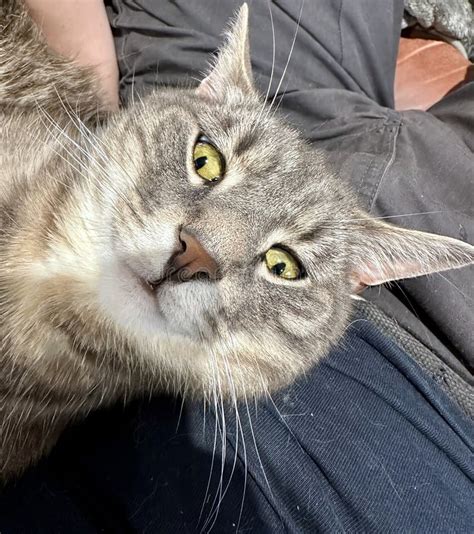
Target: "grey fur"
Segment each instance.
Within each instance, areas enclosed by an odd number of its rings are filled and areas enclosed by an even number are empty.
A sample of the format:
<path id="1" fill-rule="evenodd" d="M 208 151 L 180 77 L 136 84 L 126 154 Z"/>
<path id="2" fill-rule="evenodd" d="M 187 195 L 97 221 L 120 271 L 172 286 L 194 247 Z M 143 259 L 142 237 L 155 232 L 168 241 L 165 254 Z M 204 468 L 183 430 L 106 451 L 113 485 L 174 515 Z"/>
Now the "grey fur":
<path id="1" fill-rule="evenodd" d="M 246 5 L 241 9 L 213 69 L 198 89 L 162 89 L 112 117 L 97 117 L 97 93 L 91 74 L 49 53 L 20 4 L 9 0 L 1 5 L 0 72 L 8 74 L 0 77 L 0 218 L 1 224 L 0 247 L 0 476 L 5 479 L 17 474 L 50 450 L 65 425 L 98 407 L 160 389 L 213 399 L 260 395 L 288 383 L 324 356 L 343 334 L 350 314 L 352 293 L 364 285 L 461 266 L 474 261 L 473 247 L 451 239 L 403 230 L 370 219 L 358 207 L 353 193 L 334 176 L 321 155 L 266 106 L 253 87 L 248 57 Z M 178 243 L 178 230 L 183 226 L 199 240 L 219 265 L 219 280 L 164 281 L 154 294 L 141 281 L 161 277 Z M 205 133 L 225 156 L 227 169 L 223 181 L 211 185 L 201 180 L 194 170 L 191 155 L 198 134 Z M 268 248 L 278 243 L 296 252 L 308 275 L 303 280 L 285 281 L 270 273 L 261 259 Z"/>

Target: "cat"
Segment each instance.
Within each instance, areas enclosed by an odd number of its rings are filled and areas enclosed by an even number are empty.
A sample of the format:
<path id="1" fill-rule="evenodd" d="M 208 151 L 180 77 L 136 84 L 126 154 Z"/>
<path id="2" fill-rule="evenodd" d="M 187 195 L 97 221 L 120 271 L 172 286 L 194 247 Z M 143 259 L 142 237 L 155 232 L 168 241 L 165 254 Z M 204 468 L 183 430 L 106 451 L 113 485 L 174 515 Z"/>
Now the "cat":
<path id="1" fill-rule="evenodd" d="M 91 72 L 51 53 L 19 0 L 5 0 L 0 8 L 0 232 L 0 479 L 14 478 L 49 452 L 66 425 L 87 415 L 91 410 L 146 393 L 164 391 L 211 399 L 220 396 L 231 399 L 260 395 L 288 384 L 321 359 L 342 336 L 351 315 L 352 296 L 364 287 L 468 265 L 474 261 L 474 247 L 454 239 L 399 228 L 371 218 L 359 206 L 353 191 L 331 171 L 322 154 L 268 107 L 254 86 L 249 56 L 247 5 L 243 5 L 228 29 L 224 43 L 207 75 L 196 88 L 160 88 L 142 100 L 111 115 L 101 111 L 98 87 Z"/>

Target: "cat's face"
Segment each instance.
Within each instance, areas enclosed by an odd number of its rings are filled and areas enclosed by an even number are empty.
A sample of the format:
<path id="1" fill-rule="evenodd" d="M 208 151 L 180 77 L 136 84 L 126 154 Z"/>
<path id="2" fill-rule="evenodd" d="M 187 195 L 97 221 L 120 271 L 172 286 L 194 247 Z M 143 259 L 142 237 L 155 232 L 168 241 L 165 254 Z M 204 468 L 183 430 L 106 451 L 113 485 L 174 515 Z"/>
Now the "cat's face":
<path id="1" fill-rule="evenodd" d="M 118 337 L 125 339 L 138 360 L 146 361 L 175 386 L 208 393 L 218 389 L 233 394 L 258 393 L 287 383 L 327 352 L 343 332 L 348 320 L 351 295 L 358 286 L 416 274 L 435 269 L 420 258 L 409 257 L 410 266 L 394 257 L 402 242 L 413 240 L 413 250 L 420 248 L 418 235 L 369 222 L 357 208 L 353 196 L 325 164 L 323 155 L 307 144 L 267 108 L 253 90 L 246 49 L 246 10 L 239 16 L 228 43 L 213 71 L 197 90 L 160 90 L 116 118 L 103 133 L 96 157 L 103 169 L 100 187 L 83 191 L 88 200 L 78 204 L 90 241 L 87 270 L 96 273 L 89 295 L 89 309 L 94 309 L 102 328 L 89 328 L 95 346 Z M 377 232 L 380 244 L 371 245 Z"/>
<path id="2" fill-rule="evenodd" d="M 227 365 L 234 378 L 245 368 L 242 380 L 269 383 L 286 381 L 305 368 L 340 335 L 347 318 L 350 287 L 348 276 L 348 235 L 343 224 L 327 224 L 338 220 L 348 221 L 354 217 L 353 200 L 331 175 L 320 155 L 305 145 L 292 130 L 268 112 L 256 98 L 215 103 L 193 91 L 160 91 L 119 120 L 107 140 L 115 154 L 109 172 L 120 195 L 112 192 L 114 211 L 103 215 L 110 218 L 108 241 L 101 250 L 108 251 L 101 264 L 100 303 L 115 322 L 138 337 L 166 345 L 167 338 L 181 347 L 172 358 L 186 360 L 189 366 Z M 197 241 L 212 259 L 210 266 L 198 253 L 195 262 L 200 266 L 191 279 L 183 281 L 187 273 L 173 270 L 173 259 L 182 252 L 183 235 Z M 215 165 L 221 179 L 209 181 L 206 173 L 215 171 Z M 198 169 L 198 156 L 208 153 L 208 162 Z"/>

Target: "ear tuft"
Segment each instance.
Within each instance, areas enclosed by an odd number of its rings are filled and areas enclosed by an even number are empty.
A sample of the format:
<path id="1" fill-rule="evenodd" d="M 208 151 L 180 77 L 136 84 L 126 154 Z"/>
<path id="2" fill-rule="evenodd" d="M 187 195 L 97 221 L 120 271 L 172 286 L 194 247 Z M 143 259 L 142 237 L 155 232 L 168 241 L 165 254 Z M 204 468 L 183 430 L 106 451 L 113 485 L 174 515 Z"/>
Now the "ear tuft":
<path id="1" fill-rule="evenodd" d="M 218 53 L 214 66 L 209 73 L 202 81 L 197 90 L 198 95 L 208 99 L 223 100 L 232 89 L 239 89 L 243 94 L 252 95 L 257 95 L 254 86 L 250 59 L 248 31 L 248 6 L 244 2 L 225 34 L 225 43 Z"/>
<path id="2" fill-rule="evenodd" d="M 357 242 L 353 244 L 355 252 L 351 275 L 354 292 L 360 291 L 363 287 L 376 285 L 395 280 L 429 274 L 462 267 L 474 263 L 474 246 L 452 238 L 398 227 L 367 217 L 356 232 Z"/>

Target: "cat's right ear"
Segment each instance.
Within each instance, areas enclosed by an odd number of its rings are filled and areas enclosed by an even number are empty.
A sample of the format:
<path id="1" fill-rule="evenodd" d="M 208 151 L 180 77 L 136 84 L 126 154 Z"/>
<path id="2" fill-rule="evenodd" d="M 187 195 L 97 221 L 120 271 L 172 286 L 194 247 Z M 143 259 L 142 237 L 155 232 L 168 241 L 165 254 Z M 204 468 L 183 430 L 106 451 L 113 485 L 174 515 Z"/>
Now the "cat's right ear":
<path id="1" fill-rule="evenodd" d="M 252 69 L 250 60 L 248 30 L 248 5 L 244 3 L 227 30 L 225 43 L 219 52 L 209 73 L 202 81 L 197 89 L 197 93 L 201 96 L 208 99 L 222 101 L 232 92 L 239 91 L 248 96 L 257 96 L 253 81 Z"/>

